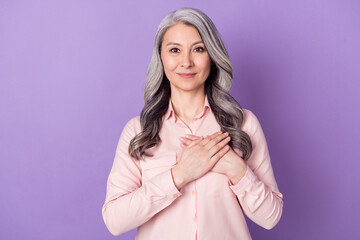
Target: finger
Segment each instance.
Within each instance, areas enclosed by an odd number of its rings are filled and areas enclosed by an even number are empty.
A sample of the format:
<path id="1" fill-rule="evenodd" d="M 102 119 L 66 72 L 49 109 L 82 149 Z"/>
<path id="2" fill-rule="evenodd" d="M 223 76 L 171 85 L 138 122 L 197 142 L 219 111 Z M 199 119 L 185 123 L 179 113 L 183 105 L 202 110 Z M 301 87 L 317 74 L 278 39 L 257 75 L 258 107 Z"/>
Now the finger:
<path id="1" fill-rule="evenodd" d="M 219 151 L 226 146 L 231 139 L 229 136 L 223 139 L 219 142 L 217 143 L 208 150 L 208 152 L 210 156 L 211 157 L 217 153 Z M 210 143 L 209 144 L 210 146 Z"/>
<path id="2" fill-rule="evenodd" d="M 199 136 L 194 136 L 196 135 L 188 136 L 188 135 L 184 137 L 179 138 L 183 141 L 186 140 L 188 140 L 193 141 L 198 139 L 201 137 Z"/>
<path id="3" fill-rule="evenodd" d="M 207 141 L 204 141 L 201 143 L 203 147 L 204 146 L 209 150 L 214 146 L 225 138 L 228 137 L 229 133 L 225 132 L 226 133 L 222 133 L 215 136 L 212 136 L 209 138 L 210 140 L 206 142 Z"/>
<path id="4" fill-rule="evenodd" d="M 209 136 L 215 137 L 223 133 L 222 131 L 218 131 L 214 133 Z"/>
<path id="5" fill-rule="evenodd" d="M 219 132 L 214 133 L 204 138 L 204 140 L 199 144 L 203 146 L 207 145 L 211 140 L 212 140 L 217 137 L 222 135 L 223 134 L 220 130 Z"/>
<path id="6" fill-rule="evenodd" d="M 187 146 L 189 145 L 194 141 L 196 140 L 191 140 L 186 138 L 182 138 L 181 136 L 180 140 L 182 145 Z"/>
<path id="7" fill-rule="evenodd" d="M 203 140 L 203 137 L 200 137 L 200 138 L 191 142 L 187 147 L 189 147 L 189 148 L 197 144 Z"/>
<path id="8" fill-rule="evenodd" d="M 229 145 L 225 145 L 225 146 L 210 158 L 211 164 L 213 164 L 213 167 L 229 150 L 231 149 Z"/>
<path id="9" fill-rule="evenodd" d="M 183 142 L 186 141 L 191 141 L 189 142 L 197 140 L 201 137 L 197 136 L 193 138 L 185 137 L 180 137 L 179 140 Z"/>
<path id="10" fill-rule="evenodd" d="M 207 138 L 208 136 L 210 140 L 211 140 L 218 136 L 222 134 L 224 132 L 219 131 L 217 132 L 216 132 L 212 134 L 207 136 Z"/>
<path id="11" fill-rule="evenodd" d="M 189 134 L 184 137 L 187 139 L 194 140 L 198 140 L 196 139 L 200 138 L 200 136 L 192 135 L 193 134 Z"/>

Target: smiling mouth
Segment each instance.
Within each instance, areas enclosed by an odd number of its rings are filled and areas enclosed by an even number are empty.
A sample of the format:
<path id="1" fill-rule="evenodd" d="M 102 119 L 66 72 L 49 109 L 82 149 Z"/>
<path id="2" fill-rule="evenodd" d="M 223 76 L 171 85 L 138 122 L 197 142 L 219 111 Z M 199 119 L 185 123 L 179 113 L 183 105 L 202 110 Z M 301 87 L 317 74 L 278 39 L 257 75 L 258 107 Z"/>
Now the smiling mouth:
<path id="1" fill-rule="evenodd" d="M 195 73 L 178 73 L 179 76 L 183 78 L 191 78 L 195 76 L 197 74 Z"/>

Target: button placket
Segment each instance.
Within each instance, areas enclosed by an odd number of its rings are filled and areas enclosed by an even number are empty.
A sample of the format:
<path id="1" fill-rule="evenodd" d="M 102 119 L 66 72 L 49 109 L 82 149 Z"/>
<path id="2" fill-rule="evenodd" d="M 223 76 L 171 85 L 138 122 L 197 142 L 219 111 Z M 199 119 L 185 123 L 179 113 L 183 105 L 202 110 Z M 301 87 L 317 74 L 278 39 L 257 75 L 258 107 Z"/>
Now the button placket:
<path id="1" fill-rule="evenodd" d="M 194 201 L 194 206 L 195 208 L 194 213 L 193 220 L 196 224 L 197 218 L 197 201 L 196 186 L 196 180 L 194 183 L 194 186 L 192 190 L 192 197 Z"/>
<path id="2" fill-rule="evenodd" d="M 197 223 L 197 198 L 196 183 L 196 179 L 194 182 L 193 188 L 191 192 L 191 195 L 194 202 L 194 208 L 195 206 L 193 220 L 194 225 L 194 229 L 195 239 L 197 239 L 197 232 L 198 228 Z"/>
<path id="3" fill-rule="evenodd" d="M 194 209 L 193 222 L 195 222 L 196 224 L 197 218 L 197 198 L 195 189 L 194 188 L 191 192 L 191 195 L 194 202 Z"/>

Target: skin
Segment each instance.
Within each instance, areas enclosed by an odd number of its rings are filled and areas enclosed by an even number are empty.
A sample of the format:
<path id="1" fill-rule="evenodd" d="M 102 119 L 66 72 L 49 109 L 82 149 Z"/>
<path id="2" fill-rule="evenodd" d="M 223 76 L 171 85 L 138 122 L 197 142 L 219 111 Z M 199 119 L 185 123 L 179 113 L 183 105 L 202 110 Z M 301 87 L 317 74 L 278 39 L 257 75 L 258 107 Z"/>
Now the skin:
<path id="1" fill-rule="evenodd" d="M 201 112 L 204 105 L 205 97 L 205 82 L 210 72 L 212 62 L 199 33 L 193 26 L 178 23 L 168 29 L 164 35 L 161 47 L 161 57 L 165 74 L 170 82 L 171 92 L 171 101 L 176 114 L 187 126 L 195 116 Z M 186 184 L 201 177 L 209 171 L 213 171 L 227 175 L 233 184 L 239 181 L 245 173 L 246 167 L 245 163 L 228 145 L 230 138 L 227 133 L 218 132 L 206 137 L 190 135 L 180 139 L 183 149 L 179 163 L 172 168 L 172 174 L 175 186 L 180 190 Z M 194 77 L 188 78 L 180 77 L 179 73 L 195 73 Z"/>
<path id="2" fill-rule="evenodd" d="M 179 23 L 169 28 L 164 35 L 161 50 L 161 57 L 165 74 L 170 82 L 171 90 L 171 100 L 178 118 L 179 116 L 188 125 L 195 115 L 202 111 L 205 98 L 205 82 L 210 73 L 211 65 L 211 59 L 198 32 L 194 27 L 182 24 Z M 178 73 L 197 73 L 193 78 L 184 78 L 178 75 Z"/>
<path id="3" fill-rule="evenodd" d="M 233 185 L 234 185 L 240 181 L 244 175 L 245 175 L 247 166 L 245 162 L 233 149 L 229 148 L 229 150 L 214 166 L 211 170 L 211 171 L 219 173 L 224 174 L 228 177 Z M 181 143 L 181 147 L 185 148 L 189 145 L 194 141 L 198 140 L 200 138 L 199 136 L 191 135 L 186 135 L 185 137 L 181 137 L 180 139 Z"/>

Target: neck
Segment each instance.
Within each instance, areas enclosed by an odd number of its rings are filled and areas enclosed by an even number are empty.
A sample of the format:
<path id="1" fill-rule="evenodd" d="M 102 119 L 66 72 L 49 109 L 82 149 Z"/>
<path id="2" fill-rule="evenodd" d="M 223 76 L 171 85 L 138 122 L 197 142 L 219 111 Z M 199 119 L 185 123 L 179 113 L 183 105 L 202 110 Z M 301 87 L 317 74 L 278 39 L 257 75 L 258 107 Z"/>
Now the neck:
<path id="1" fill-rule="evenodd" d="M 205 100 L 205 93 L 202 89 L 202 91 L 194 92 L 181 92 L 175 91 L 171 93 L 171 101 L 176 115 L 181 119 L 187 123 L 188 123 L 198 114 L 203 110 L 203 108 Z"/>

